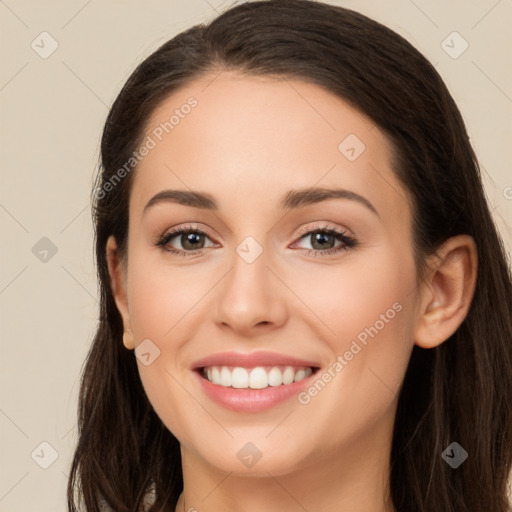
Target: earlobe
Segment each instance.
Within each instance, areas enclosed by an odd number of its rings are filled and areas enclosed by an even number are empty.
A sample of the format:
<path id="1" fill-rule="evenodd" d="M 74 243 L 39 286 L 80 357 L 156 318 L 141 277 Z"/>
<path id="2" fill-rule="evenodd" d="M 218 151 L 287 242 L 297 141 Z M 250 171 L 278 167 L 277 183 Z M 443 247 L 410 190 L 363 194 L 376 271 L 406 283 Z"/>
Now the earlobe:
<path id="1" fill-rule="evenodd" d="M 438 250 L 432 260 L 428 281 L 423 284 L 422 295 L 423 299 L 415 333 L 415 344 L 423 348 L 433 348 L 445 341 L 456 331 L 467 315 L 473 298 L 476 285 L 478 258 L 476 245 L 472 237 L 468 235 L 458 235 L 447 240 Z"/>
<path id="2" fill-rule="evenodd" d="M 125 330 L 123 334 L 123 343 L 126 348 L 130 350 L 135 348 L 135 345 L 133 336 L 131 330 Z"/>
<path id="3" fill-rule="evenodd" d="M 110 282 L 112 291 L 116 305 L 122 318 L 124 328 L 123 339 L 124 346 L 128 349 L 133 349 L 135 346 L 134 339 L 131 330 L 127 297 L 126 286 L 126 270 L 124 266 L 114 237 L 110 236 L 107 241 L 106 248 L 106 256 L 110 278 Z"/>

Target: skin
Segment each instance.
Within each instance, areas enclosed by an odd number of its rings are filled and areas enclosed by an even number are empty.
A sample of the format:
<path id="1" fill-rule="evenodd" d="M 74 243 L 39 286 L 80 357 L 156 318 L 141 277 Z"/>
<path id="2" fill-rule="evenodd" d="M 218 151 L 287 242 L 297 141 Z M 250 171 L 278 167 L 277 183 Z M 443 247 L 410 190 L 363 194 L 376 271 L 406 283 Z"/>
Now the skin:
<path id="1" fill-rule="evenodd" d="M 456 330 L 468 312 L 475 285 L 477 262 L 475 242 L 465 234 L 448 240 L 430 260 L 428 281 L 418 285 L 413 256 L 409 196 L 392 171 L 390 142 L 369 119 L 337 97 L 315 85 L 298 80 L 252 77 L 226 71 L 212 73 L 174 93 L 153 113 L 145 135 L 194 95 L 199 104 L 144 158 L 135 172 L 129 207 L 128 260 L 122 258 L 111 236 L 106 248 L 114 294 L 126 331 L 123 342 L 129 351 L 148 338 L 162 351 L 150 366 L 137 362 L 145 391 L 159 417 L 180 442 L 185 486 L 175 511 L 225 512 L 235 510 L 257 512 L 320 510 L 326 512 L 393 511 L 387 501 L 391 437 L 399 390 L 414 343 L 427 349 L 441 344 Z M 307 405 L 294 398 L 261 413 L 233 412 L 209 400 L 189 369 L 195 360 L 217 352 L 268 350 L 318 362 L 322 372 L 327 370 L 365 328 L 373 325 L 397 302 L 403 307 Z M 288 190 L 312 187 L 341 187 L 366 197 L 379 214 L 351 199 L 332 199 L 295 209 L 281 210 L 277 203 Z M 209 235 L 198 240 L 204 251 L 193 256 L 174 255 L 154 243 L 171 228 L 191 224 Z M 208 192 L 220 203 L 217 212 L 166 202 L 142 211 L 152 196 L 167 188 Z M 325 226 L 343 231 L 357 240 L 358 246 L 323 256 L 320 251 L 344 245 L 330 237 L 322 250 L 311 235 L 301 239 L 302 230 L 312 231 Z M 356 160 L 350 162 L 337 147 L 350 134 L 355 134 L 367 147 Z M 235 250 L 248 235 L 254 238 L 264 252 L 249 265 Z M 260 460 L 249 469 L 236 457 L 239 450 L 249 441 L 261 452 Z M 168 245 L 184 251 L 180 234 Z M 317 248 L 316 257 L 306 251 Z"/>

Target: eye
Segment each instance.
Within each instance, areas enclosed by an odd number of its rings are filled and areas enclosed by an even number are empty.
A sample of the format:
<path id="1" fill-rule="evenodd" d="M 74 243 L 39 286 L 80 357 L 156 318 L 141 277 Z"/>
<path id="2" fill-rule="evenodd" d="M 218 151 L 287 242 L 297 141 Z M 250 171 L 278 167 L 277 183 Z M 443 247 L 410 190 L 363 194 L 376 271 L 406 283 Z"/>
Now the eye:
<path id="1" fill-rule="evenodd" d="M 155 245 L 166 251 L 183 256 L 192 256 L 196 254 L 202 253 L 205 248 L 212 247 L 216 244 L 205 246 L 205 239 L 211 240 L 207 233 L 194 226 L 181 226 L 168 232 L 158 239 Z M 299 241 L 303 240 L 308 241 L 313 245 L 313 249 L 303 249 L 306 255 L 323 256 L 335 253 L 352 248 L 356 247 L 357 243 L 355 239 L 345 234 L 345 231 L 341 231 L 327 226 L 318 226 L 305 232 L 300 236 Z M 173 243 L 177 241 L 181 246 L 181 248 L 176 248 Z"/>
<path id="2" fill-rule="evenodd" d="M 299 240 L 305 240 L 310 242 L 314 249 L 305 249 L 307 255 L 322 256 L 353 248 L 358 244 L 355 239 L 345 234 L 345 231 L 340 231 L 336 229 L 325 226 L 319 226 L 314 229 L 308 231 L 304 234 L 302 234 Z M 336 246 L 336 242 L 340 242 L 340 245 Z"/>
<path id="3" fill-rule="evenodd" d="M 209 238 L 205 232 L 197 228 L 190 226 L 183 226 L 172 230 L 163 235 L 157 242 L 156 245 L 172 253 L 188 256 L 202 252 L 205 247 L 205 242 L 204 237 Z M 175 248 L 171 243 L 175 238 L 183 249 Z"/>

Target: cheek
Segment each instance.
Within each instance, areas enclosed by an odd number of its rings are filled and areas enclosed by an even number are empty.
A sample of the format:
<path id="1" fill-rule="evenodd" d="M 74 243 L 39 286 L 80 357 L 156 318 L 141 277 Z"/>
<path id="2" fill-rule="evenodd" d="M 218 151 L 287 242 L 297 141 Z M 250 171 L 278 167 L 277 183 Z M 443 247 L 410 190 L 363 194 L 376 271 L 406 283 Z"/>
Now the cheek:
<path id="1" fill-rule="evenodd" d="M 194 316 L 195 308 L 201 306 L 200 300 L 213 284 L 206 279 L 212 280 L 211 269 L 201 275 L 190 267 L 167 266 L 161 256 L 157 256 L 153 252 L 133 247 L 128 270 L 128 293 L 131 328 L 137 345 L 148 339 L 158 348 L 150 349 L 151 364 L 146 365 L 143 358 L 137 360 L 140 377 L 146 394 L 155 411 L 170 431 L 182 441 L 187 441 L 191 426 L 201 413 L 196 402 L 187 388 L 185 364 L 182 349 L 194 334 L 194 330 L 200 320 Z"/>
<path id="2" fill-rule="evenodd" d="M 128 287 L 129 309 L 133 332 L 144 338 L 167 340 L 173 336 L 173 331 L 184 316 L 191 311 L 208 288 L 208 282 L 204 281 L 205 275 L 201 276 L 189 267 L 173 267 L 165 264 L 165 259 L 154 253 L 133 250 L 132 263 L 128 271 Z"/>
<path id="3" fill-rule="evenodd" d="M 364 339 L 365 329 L 375 325 L 379 331 L 389 333 L 395 329 L 399 330 L 407 314 L 396 311 L 405 308 L 414 298 L 416 290 L 416 273 L 412 256 L 398 252 L 390 247 L 384 247 L 370 251 L 350 254 L 337 265 L 311 265 L 307 268 L 297 269 L 296 276 L 301 275 L 300 279 L 293 280 L 294 293 L 311 309 L 317 332 L 320 327 L 326 339 L 338 354 L 347 349 L 346 344 L 361 334 L 360 338 Z M 387 341 L 391 342 L 400 341 L 393 336 Z"/>
<path id="4" fill-rule="evenodd" d="M 341 418 L 347 410 L 358 411 L 364 424 L 363 415 L 369 422 L 369 416 L 381 414 L 386 407 L 390 406 L 403 379 L 413 345 L 414 331 L 414 302 L 416 294 L 416 272 L 412 255 L 387 248 L 373 251 L 367 255 L 347 258 L 340 266 L 319 267 L 308 274 L 296 292 L 315 314 L 311 321 L 311 331 L 322 334 L 322 340 L 329 345 L 333 362 L 341 355 L 343 370 L 333 371 L 336 376 L 328 386 L 332 391 L 319 396 L 318 408 L 325 408 Z M 372 404 L 371 408 L 361 409 L 360 404 Z M 336 403 L 343 407 L 331 409 Z"/>

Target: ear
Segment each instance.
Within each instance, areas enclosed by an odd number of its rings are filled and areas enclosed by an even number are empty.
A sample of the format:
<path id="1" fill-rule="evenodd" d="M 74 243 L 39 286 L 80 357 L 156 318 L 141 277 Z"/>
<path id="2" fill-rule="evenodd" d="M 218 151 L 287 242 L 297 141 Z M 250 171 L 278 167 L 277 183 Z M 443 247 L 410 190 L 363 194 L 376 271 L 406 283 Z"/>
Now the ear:
<path id="1" fill-rule="evenodd" d="M 124 328 L 123 343 L 127 349 L 131 349 L 136 348 L 131 330 L 130 320 L 126 289 L 126 268 L 123 260 L 121 259 L 115 238 L 111 236 L 107 239 L 106 250 L 106 255 L 111 287 L 115 302 L 122 318 Z"/>
<path id="2" fill-rule="evenodd" d="M 447 240 L 440 248 L 432 258 L 434 264 L 429 264 L 430 270 L 428 280 L 423 284 L 421 309 L 415 332 L 415 344 L 423 348 L 432 348 L 439 345 L 450 337 L 458 328 L 468 313 L 475 290 L 478 264 L 478 257 L 476 245 L 472 237 L 468 235 L 458 235 Z"/>

